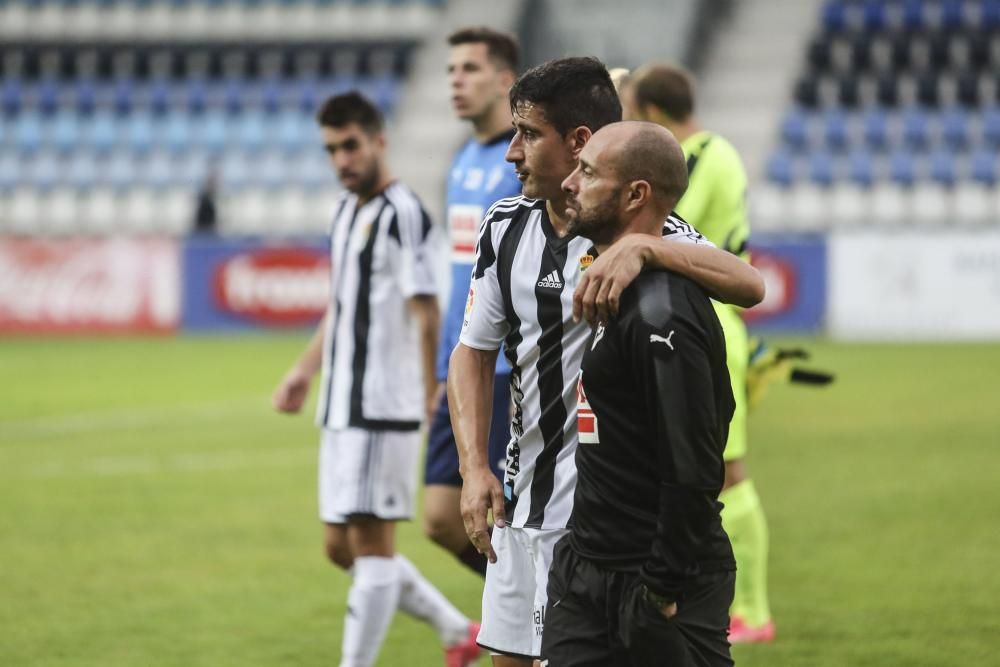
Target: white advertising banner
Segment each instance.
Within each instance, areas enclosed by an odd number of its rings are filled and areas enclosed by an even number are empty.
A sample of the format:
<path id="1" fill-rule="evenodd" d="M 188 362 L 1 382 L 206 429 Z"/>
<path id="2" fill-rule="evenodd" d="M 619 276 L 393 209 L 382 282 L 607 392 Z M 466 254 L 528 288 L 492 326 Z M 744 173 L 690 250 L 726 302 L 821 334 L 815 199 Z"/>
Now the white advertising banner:
<path id="1" fill-rule="evenodd" d="M 849 339 L 900 340 L 975 340 L 1000 339 L 1000 231 L 943 231 L 938 227 L 895 233 L 886 232 L 836 233 L 829 238 L 828 327 L 832 336 Z"/>

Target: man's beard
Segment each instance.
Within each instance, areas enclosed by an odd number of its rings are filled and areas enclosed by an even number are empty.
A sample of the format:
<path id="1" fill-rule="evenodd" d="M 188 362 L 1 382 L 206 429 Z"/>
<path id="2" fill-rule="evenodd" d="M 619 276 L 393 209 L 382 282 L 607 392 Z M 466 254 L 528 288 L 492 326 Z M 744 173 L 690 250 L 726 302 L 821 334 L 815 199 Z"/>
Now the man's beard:
<path id="1" fill-rule="evenodd" d="M 597 244 L 609 244 L 618 236 L 619 225 L 617 213 L 617 202 L 621 192 L 619 188 L 613 195 L 596 207 L 588 210 L 576 209 L 576 216 L 571 216 L 567 224 L 568 230 L 572 234 L 586 238 Z"/>
<path id="2" fill-rule="evenodd" d="M 377 165 L 373 165 L 370 169 L 360 176 L 356 187 L 353 193 L 363 198 L 369 198 L 373 195 L 379 179 L 379 171 Z"/>

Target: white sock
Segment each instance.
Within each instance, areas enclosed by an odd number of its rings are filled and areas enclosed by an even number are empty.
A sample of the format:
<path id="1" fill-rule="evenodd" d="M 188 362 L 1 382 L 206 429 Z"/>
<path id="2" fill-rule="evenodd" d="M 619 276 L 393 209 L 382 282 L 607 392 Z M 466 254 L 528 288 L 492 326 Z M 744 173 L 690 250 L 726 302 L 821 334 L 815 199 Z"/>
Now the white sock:
<path id="1" fill-rule="evenodd" d="M 400 568 L 394 558 L 388 558 L 367 556 L 354 559 L 353 582 L 348 595 L 348 605 L 343 634 L 341 667 L 369 667 L 373 665 L 399 601 L 400 587 Z"/>
<path id="2" fill-rule="evenodd" d="M 395 557 L 397 563 L 400 582 L 399 609 L 408 614 L 431 625 L 437 632 L 443 645 L 449 646 L 466 639 L 470 622 L 443 594 L 426 579 L 408 559 L 398 553 Z"/>

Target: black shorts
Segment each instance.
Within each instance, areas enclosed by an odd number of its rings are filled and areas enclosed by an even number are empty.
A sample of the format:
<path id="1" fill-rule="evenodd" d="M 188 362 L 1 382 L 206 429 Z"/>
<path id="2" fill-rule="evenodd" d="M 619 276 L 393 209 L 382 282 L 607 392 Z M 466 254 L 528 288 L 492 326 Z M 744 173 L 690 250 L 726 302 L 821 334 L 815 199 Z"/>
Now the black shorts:
<path id="1" fill-rule="evenodd" d="M 676 615 L 668 620 L 644 600 L 638 574 L 603 569 L 598 563 L 582 558 L 571 549 L 568 536 L 556 546 L 548 582 L 548 598 L 541 652 L 549 667 L 729 667 L 733 666 L 728 639 L 729 611 L 734 592 L 735 573 L 731 571 L 714 572 L 693 578 L 685 590 Z"/>
<path id="2" fill-rule="evenodd" d="M 457 446 L 451 424 L 446 393 L 440 401 L 429 430 L 424 479 L 425 485 L 441 485 L 461 487 L 462 481 L 459 471 L 459 463 Z M 510 438 L 510 373 L 499 374 L 495 375 L 493 401 L 493 413 L 489 435 L 488 453 L 490 468 L 502 484 L 506 462 L 506 451 Z"/>

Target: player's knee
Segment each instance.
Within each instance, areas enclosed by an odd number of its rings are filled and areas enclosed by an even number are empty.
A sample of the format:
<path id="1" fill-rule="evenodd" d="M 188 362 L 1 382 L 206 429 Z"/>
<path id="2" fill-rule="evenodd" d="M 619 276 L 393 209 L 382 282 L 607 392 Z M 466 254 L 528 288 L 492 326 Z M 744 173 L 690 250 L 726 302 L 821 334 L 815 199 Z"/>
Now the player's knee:
<path id="1" fill-rule="evenodd" d="M 348 545 L 345 541 L 333 539 L 327 539 L 325 543 L 325 552 L 329 561 L 338 567 L 346 571 L 350 569 L 353 565 L 353 556 Z"/>
<path id="2" fill-rule="evenodd" d="M 433 542 L 454 552 L 458 538 L 464 538 L 464 528 L 460 523 L 456 526 L 453 515 L 427 511 L 424 516 L 423 527 L 425 535 Z"/>

